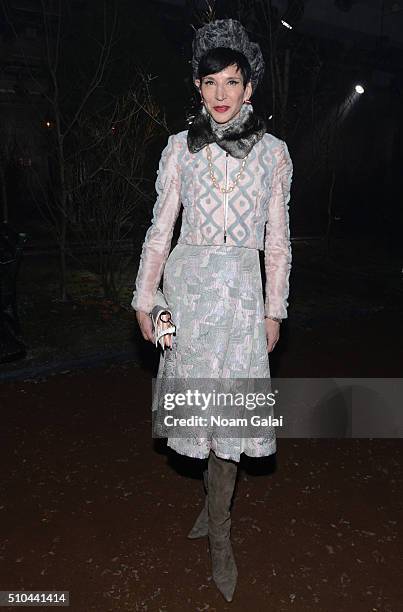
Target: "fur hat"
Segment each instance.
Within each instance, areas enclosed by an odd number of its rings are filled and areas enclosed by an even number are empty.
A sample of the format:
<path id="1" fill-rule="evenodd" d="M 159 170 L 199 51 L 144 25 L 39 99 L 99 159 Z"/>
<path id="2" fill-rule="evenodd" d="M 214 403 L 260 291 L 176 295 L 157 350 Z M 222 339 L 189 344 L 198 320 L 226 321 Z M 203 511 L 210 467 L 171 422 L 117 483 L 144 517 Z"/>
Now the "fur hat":
<path id="1" fill-rule="evenodd" d="M 192 44 L 193 52 L 192 64 L 193 76 L 193 80 L 198 79 L 198 67 L 201 57 L 208 51 L 217 47 L 228 47 L 244 54 L 248 60 L 252 70 L 251 79 L 253 91 L 255 90 L 264 73 L 265 65 L 259 44 L 250 41 L 247 32 L 238 20 L 231 19 L 220 19 L 209 23 L 197 30 Z"/>

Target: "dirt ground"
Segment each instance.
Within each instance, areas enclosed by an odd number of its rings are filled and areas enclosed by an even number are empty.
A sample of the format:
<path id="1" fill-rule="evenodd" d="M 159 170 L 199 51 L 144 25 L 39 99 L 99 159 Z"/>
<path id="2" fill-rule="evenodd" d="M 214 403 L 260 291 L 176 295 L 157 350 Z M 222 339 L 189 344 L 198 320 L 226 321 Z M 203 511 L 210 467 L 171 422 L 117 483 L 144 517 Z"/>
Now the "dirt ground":
<path id="1" fill-rule="evenodd" d="M 0 530 L 1 589 L 69 590 L 72 611 L 200 611 L 249 610 L 344 612 L 399 612 L 403 598 L 401 548 L 402 479 L 403 449 L 401 440 L 385 439 L 278 439 L 277 455 L 262 459 L 241 458 L 232 513 L 234 550 L 240 574 L 233 603 L 226 603 L 211 580 L 207 540 L 189 541 L 186 536 L 203 502 L 201 472 L 204 461 L 180 456 L 166 446 L 165 440 L 152 440 L 149 407 L 150 373 L 126 363 L 115 366 L 58 374 L 42 380 L 4 382 L 2 397 L 1 461 L 3 472 L 1 481 Z"/>

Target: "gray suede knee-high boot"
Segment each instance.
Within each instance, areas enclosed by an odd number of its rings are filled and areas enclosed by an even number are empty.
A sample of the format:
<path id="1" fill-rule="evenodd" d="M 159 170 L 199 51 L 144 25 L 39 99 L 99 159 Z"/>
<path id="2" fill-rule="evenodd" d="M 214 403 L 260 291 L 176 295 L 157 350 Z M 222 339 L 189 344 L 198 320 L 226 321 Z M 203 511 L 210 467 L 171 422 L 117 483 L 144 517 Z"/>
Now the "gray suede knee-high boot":
<path id="1" fill-rule="evenodd" d="M 209 455 L 208 470 L 208 531 L 210 551 L 212 563 L 212 571 L 214 582 L 228 603 L 232 600 L 236 585 L 238 573 L 230 539 L 231 519 L 230 508 L 236 480 L 238 464 L 230 460 L 221 459 L 211 450 Z"/>
<path id="2" fill-rule="evenodd" d="M 207 536 L 208 534 L 208 472 L 207 467 L 203 472 L 203 479 L 206 496 L 204 505 L 194 524 L 187 537 L 190 539 L 194 539 Z"/>

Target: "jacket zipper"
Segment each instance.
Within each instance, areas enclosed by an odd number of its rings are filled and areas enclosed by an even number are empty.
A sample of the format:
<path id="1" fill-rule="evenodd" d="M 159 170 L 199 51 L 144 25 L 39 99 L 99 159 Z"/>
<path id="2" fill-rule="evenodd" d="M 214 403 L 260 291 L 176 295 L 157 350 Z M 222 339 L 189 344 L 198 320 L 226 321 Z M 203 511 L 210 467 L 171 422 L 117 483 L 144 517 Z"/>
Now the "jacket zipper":
<path id="1" fill-rule="evenodd" d="M 224 203 L 224 244 L 226 243 L 227 235 L 226 231 L 227 225 L 227 199 L 228 195 L 226 189 L 227 191 L 227 186 L 228 164 L 228 158 L 229 154 L 230 153 L 226 152 L 225 161 L 225 182 Z"/>

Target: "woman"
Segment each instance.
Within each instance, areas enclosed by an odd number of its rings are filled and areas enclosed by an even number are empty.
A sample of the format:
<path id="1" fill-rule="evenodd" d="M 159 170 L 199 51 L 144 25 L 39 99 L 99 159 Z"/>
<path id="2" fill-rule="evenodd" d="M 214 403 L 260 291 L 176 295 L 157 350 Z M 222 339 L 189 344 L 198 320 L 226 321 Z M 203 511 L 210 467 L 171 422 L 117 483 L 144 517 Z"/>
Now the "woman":
<path id="1" fill-rule="evenodd" d="M 229 19 L 212 22 L 197 31 L 193 45 L 193 78 L 201 98 L 201 110 L 188 129 L 170 137 L 161 157 L 156 185 L 158 196 L 154 209 L 152 223 L 145 237 L 132 305 L 144 338 L 153 341 L 153 332 L 150 314 L 158 300 L 156 294 L 163 273 L 163 289 L 177 333 L 164 336 L 166 350 L 161 354 L 158 374 L 159 390 L 153 397 L 154 432 L 168 437 L 168 445 L 180 454 L 209 461 L 203 475 L 207 501 L 188 536 L 192 538 L 208 536 L 214 581 L 226 600 L 232 601 L 237 579 L 237 570 L 230 539 L 230 509 L 241 452 L 252 457 L 268 456 L 276 451 L 275 427 L 267 427 L 263 437 L 215 437 L 200 426 L 194 428 L 188 436 L 172 435 L 163 426 L 164 412 L 160 399 L 173 379 L 190 382 L 192 378 L 228 379 L 270 379 L 269 356 L 279 339 L 280 322 L 287 314 L 291 253 L 288 208 L 293 167 L 285 142 L 266 132 L 265 122 L 254 113 L 250 98 L 264 72 L 264 62 L 258 45 L 249 41 L 247 33 L 238 21 Z M 181 232 L 176 246 L 169 255 L 174 226 L 182 204 L 183 208 Z M 258 250 L 265 250 L 266 294 L 264 302 Z"/>

